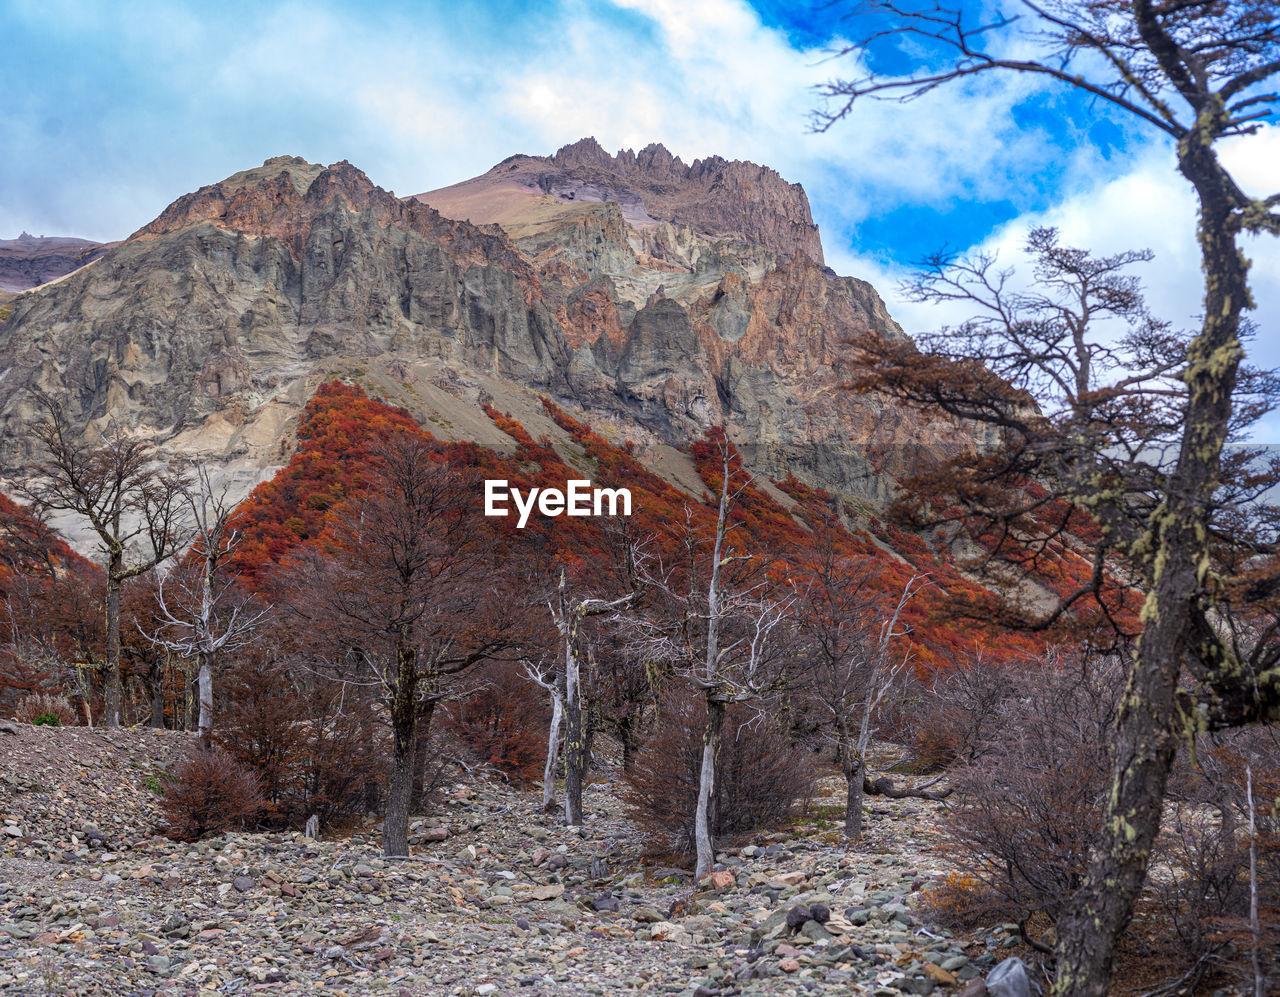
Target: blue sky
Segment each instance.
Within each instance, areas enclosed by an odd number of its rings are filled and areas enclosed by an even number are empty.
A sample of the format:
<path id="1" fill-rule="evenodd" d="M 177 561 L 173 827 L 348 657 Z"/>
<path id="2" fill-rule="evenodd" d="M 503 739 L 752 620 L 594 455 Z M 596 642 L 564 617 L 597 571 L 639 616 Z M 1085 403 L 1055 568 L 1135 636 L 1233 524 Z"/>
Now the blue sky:
<path id="1" fill-rule="evenodd" d="M 284 152 L 326 163 L 348 158 L 378 183 L 401 194 L 421 192 L 478 174 L 513 152 L 545 153 L 590 134 L 611 150 L 661 141 L 687 161 L 713 153 L 765 163 L 807 188 L 831 266 L 875 283 L 910 332 L 954 317 L 906 305 L 894 291 L 910 263 L 940 246 L 1015 248 L 1029 223 L 1060 224 L 1068 238 L 1107 252 L 1142 244 L 1158 252 L 1147 281 L 1161 310 L 1179 323 L 1193 317 L 1198 300 L 1191 193 L 1174 173 L 1171 149 L 1070 93 L 1022 76 L 989 77 L 906 105 L 873 104 L 821 136 L 808 129 L 817 84 L 854 68 L 829 52 L 849 29 L 839 7 L 772 0 L 546 0 L 542 2 L 229 2 L 224 4 L 0 0 L 0 129 L 8 147 L 0 162 L 0 238 L 28 232 L 112 239 L 137 230 L 180 194 Z M 1280 253 L 1269 243 L 1255 252 L 1262 358 L 1280 364 L 1273 317 L 1280 311 Z M 1227 149 L 1246 183 L 1280 190 L 1280 125 Z"/>

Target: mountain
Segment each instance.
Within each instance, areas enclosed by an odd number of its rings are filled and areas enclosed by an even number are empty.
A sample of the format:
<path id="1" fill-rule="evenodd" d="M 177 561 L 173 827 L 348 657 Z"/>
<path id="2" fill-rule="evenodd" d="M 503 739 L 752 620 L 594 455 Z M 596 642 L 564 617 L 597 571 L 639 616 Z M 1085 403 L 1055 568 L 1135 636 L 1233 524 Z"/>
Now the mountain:
<path id="1" fill-rule="evenodd" d="M 543 412 L 540 395 L 572 411 L 610 438 L 632 440 L 645 463 L 694 490 L 682 446 L 721 423 L 752 465 L 774 479 L 788 474 L 875 506 L 889 495 L 892 475 L 968 438 L 959 427 L 841 389 L 858 360 L 848 340 L 856 335 L 903 336 L 872 286 L 826 269 L 804 191 L 763 166 L 712 158 L 686 166 L 660 146 L 610 156 L 588 138 L 547 157 L 515 156 L 470 182 L 400 199 L 345 161 L 325 167 L 285 155 L 176 199 L 158 218 L 60 282 L 18 294 L 0 328 L 0 462 L 18 469 L 34 455 L 29 426 L 38 414 L 30 388 L 59 397 L 76 426 L 92 436 L 115 418 L 149 436 L 168 454 L 204 457 L 222 469 L 242 492 L 289 459 L 299 414 L 320 383 L 341 375 L 411 412 L 438 437 L 501 446 L 510 442 L 484 413 L 485 404 L 513 413 L 530 431 L 566 445 L 567 435 Z"/>
<path id="2" fill-rule="evenodd" d="M 79 238 L 35 236 L 22 232 L 17 239 L 6 240 L 0 239 L 0 291 L 22 291 L 57 279 L 99 258 L 114 244 L 103 244 Z"/>

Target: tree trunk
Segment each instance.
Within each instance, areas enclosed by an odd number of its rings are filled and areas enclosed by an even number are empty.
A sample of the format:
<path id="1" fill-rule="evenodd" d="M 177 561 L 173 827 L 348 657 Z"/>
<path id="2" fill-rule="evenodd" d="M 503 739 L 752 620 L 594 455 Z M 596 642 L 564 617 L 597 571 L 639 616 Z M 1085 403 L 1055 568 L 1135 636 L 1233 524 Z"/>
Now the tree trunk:
<path id="1" fill-rule="evenodd" d="M 1210 130 L 1198 126 L 1179 144 L 1179 168 L 1196 188 L 1200 201 L 1200 241 L 1206 290 L 1203 326 L 1189 348 L 1185 379 L 1189 393 L 1180 453 L 1162 504 L 1147 527 L 1154 568 L 1141 618 L 1143 627 L 1117 720 L 1115 767 L 1100 842 L 1075 904 L 1059 924 L 1058 972 L 1052 992 L 1058 997 L 1106 997 L 1116 946 L 1144 884 L 1153 842 L 1159 829 L 1167 780 L 1180 738 L 1193 738 L 1196 719 L 1181 717 L 1175 694 L 1184 654 L 1193 651 L 1191 613 L 1204 594 L 1201 558 L 1207 567 L 1206 509 L 1216 486 L 1221 451 L 1226 438 L 1238 366 L 1243 354 L 1238 337 L 1240 311 L 1248 304 L 1247 263 L 1237 249 L 1229 224 L 1232 194 L 1211 148 Z"/>
<path id="2" fill-rule="evenodd" d="M 383 854 L 387 856 L 407 857 L 409 817 L 414 781 L 414 768 L 418 714 L 415 701 L 417 682 L 416 657 L 412 650 L 402 646 L 396 650 L 396 680 L 392 691 L 391 720 L 393 735 L 393 763 L 383 828 Z"/>
<path id="3" fill-rule="evenodd" d="M 211 652 L 201 650 L 198 655 L 198 699 L 199 703 L 198 722 L 199 743 L 203 749 L 209 749 L 212 744 L 213 704 L 213 665 Z"/>
<path id="4" fill-rule="evenodd" d="M 415 733 L 415 751 L 413 764 L 414 776 L 411 803 L 411 807 L 423 807 L 425 803 L 425 795 L 428 789 L 427 780 L 427 766 L 431 763 L 430 743 L 431 745 L 430 731 L 437 700 L 433 698 L 424 703 L 420 711 Z"/>
<path id="5" fill-rule="evenodd" d="M 200 634 L 203 645 L 198 654 L 199 713 L 198 724 L 200 745 L 207 750 L 212 745 L 214 648 L 213 623 L 214 603 L 213 582 L 218 544 L 206 538 L 206 552 L 202 577 L 200 615 Z"/>
<path id="6" fill-rule="evenodd" d="M 123 555 L 113 551 L 109 557 L 106 584 L 106 610 L 105 614 L 106 638 L 106 667 L 104 675 L 104 708 L 101 720 L 102 726 L 115 727 L 120 726 L 122 692 L 120 672 L 121 654 L 120 615 L 121 573 L 123 569 Z"/>
<path id="7" fill-rule="evenodd" d="M 410 801 L 412 796 L 414 772 L 414 729 L 417 720 L 412 719 L 407 723 L 395 723 L 393 733 L 393 764 L 383 828 L 383 855 L 388 856 L 407 856 Z"/>
<path id="8" fill-rule="evenodd" d="M 842 746 L 842 757 L 841 766 L 847 783 L 844 834 L 848 839 L 853 840 L 860 838 L 862 831 L 863 789 L 865 770 L 865 762 L 859 753 L 847 746 Z"/>
<path id="9" fill-rule="evenodd" d="M 167 655 L 166 651 L 166 658 L 160 658 L 157 653 L 157 662 L 151 670 L 149 686 L 150 712 L 150 727 L 158 729 L 165 729 L 165 666 Z"/>
<path id="10" fill-rule="evenodd" d="M 562 698 L 557 692 L 553 692 L 552 697 L 553 710 L 549 728 L 547 755 L 543 781 L 543 811 L 549 813 L 555 809 L 555 784 L 556 770 L 560 746 L 560 739 L 564 713 Z"/>
<path id="11" fill-rule="evenodd" d="M 701 879 L 714 870 L 714 842 L 711 832 L 711 824 L 715 783 L 715 767 L 726 706 L 717 697 L 707 695 L 707 718 L 701 762 L 698 797 L 695 818 L 695 831 L 697 854 L 695 881 Z"/>
<path id="12" fill-rule="evenodd" d="M 193 710 L 195 699 L 196 677 L 184 669 L 183 684 L 183 719 L 182 730 L 189 731 L 194 730 Z"/>
<path id="13" fill-rule="evenodd" d="M 582 825 L 582 791 L 584 775 L 586 743 L 583 711 L 580 690 L 580 671 L 577 655 L 570 644 L 566 648 L 565 744 L 565 807 L 566 823 L 570 826 Z"/>

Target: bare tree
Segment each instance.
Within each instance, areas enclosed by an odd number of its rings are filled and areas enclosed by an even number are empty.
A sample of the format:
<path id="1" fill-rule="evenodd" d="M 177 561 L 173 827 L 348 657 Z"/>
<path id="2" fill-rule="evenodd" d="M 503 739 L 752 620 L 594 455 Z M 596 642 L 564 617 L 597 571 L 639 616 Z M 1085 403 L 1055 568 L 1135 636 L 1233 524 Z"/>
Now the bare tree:
<path id="1" fill-rule="evenodd" d="M 240 534 L 230 524 L 236 506 L 229 500 L 226 488 L 217 489 L 212 483 L 207 465 L 198 462 L 184 495 L 194 537 L 186 562 L 158 580 L 155 594 L 159 610 L 159 627 L 147 636 L 152 642 L 197 661 L 199 741 L 206 750 L 212 746 L 213 711 L 213 680 L 219 654 L 241 648 L 251 641 L 271 608 L 254 605 L 247 595 L 236 590 L 237 576 L 224 571 L 239 544 Z"/>
<path id="2" fill-rule="evenodd" d="M 644 585 L 655 596 L 651 610 L 633 617 L 617 617 L 617 622 L 631 633 L 634 645 L 648 660 L 661 662 L 701 692 L 705 702 L 706 716 L 695 819 L 697 858 L 695 876 L 700 879 L 712 871 L 714 859 L 710 809 L 714 794 L 715 764 L 728 705 L 751 702 L 776 687 L 779 677 L 770 639 L 787 618 L 795 596 L 773 597 L 767 559 L 734 543 L 730 511 L 735 501 L 750 484 L 728 440 L 719 436 L 720 477 L 715 530 L 708 537 L 689 514 L 676 537 L 676 553 L 668 564 L 658 558 L 640 574 Z"/>
<path id="3" fill-rule="evenodd" d="M 542 657 L 536 659 L 526 658 L 521 663 L 522 673 L 531 681 L 548 694 L 552 705 L 552 713 L 548 725 L 547 748 L 543 779 L 543 811 L 548 813 L 555 809 L 555 785 L 564 720 L 564 693 L 565 679 L 564 670 L 565 656 L 557 653 L 549 661 Z"/>
<path id="4" fill-rule="evenodd" d="M 1101 258 L 1059 244 L 1052 230 L 1036 230 L 1028 241 L 1038 280 L 1034 291 L 1021 291 L 994 259 L 934 260 L 912 289 L 923 300 L 964 300 L 977 306 L 979 315 L 949 336 L 926 337 L 924 353 L 909 345 L 866 343 L 869 370 L 857 382 L 993 429 L 1000 442 L 915 475 L 903 510 L 918 524 L 946 525 L 983 540 L 970 566 L 995 580 L 1033 576 L 1065 582 L 1026 599 L 1015 586 L 991 599 L 951 601 L 954 611 L 1131 655 L 1131 697 L 1119 713 L 1115 772 L 1092 872 L 1059 927 L 1060 955 L 1076 993 L 1094 993 L 1111 972 L 1109 955 L 1144 881 L 1170 769 L 1178 744 L 1199 731 L 1280 717 L 1280 645 L 1274 612 L 1275 513 L 1261 499 L 1280 471 L 1247 448 L 1223 457 L 1221 443 L 1268 409 L 1276 393 L 1275 380 L 1232 361 L 1233 373 L 1224 407 L 1197 400 L 1196 341 L 1177 336 L 1149 315 L 1129 267 L 1148 258 L 1143 252 Z M 1223 418 L 1212 459 L 1202 463 L 1204 435 L 1211 409 Z M 1172 562 L 1190 573 L 1167 575 Z M 1082 569 L 1062 575 L 1064 562 Z"/>
<path id="5" fill-rule="evenodd" d="M 623 577 L 624 593 L 612 599 L 576 596 L 568 588 L 565 571 L 561 571 L 556 592 L 548 604 L 560 639 L 560 649 L 563 655 L 563 696 L 565 727 L 565 812 L 567 824 L 571 826 L 582 824 L 581 797 L 588 755 L 583 694 L 584 685 L 581 662 L 587 637 L 583 625 L 588 619 L 612 616 L 634 609 L 643 594 L 641 575 L 647 562 L 645 545 L 637 543 L 623 524 L 618 530 L 619 572 Z"/>
<path id="6" fill-rule="evenodd" d="M 24 490 L 38 508 L 71 511 L 86 519 L 97 537 L 106 575 L 104 709 L 103 724 L 118 727 L 121 715 L 121 676 L 120 595 L 123 582 L 148 572 L 182 548 L 188 536 L 181 523 L 181 505 L 185 479 L 155 466 L 154 452 L 146 441 L 125 435 L 116 423 L 96 445 L 90 445 L 73 429 L 61 406 L 45 395 L 40 399 L 48 417 L 34 429 L 45 457 L 36 465 L 34 480 Z"/>
<path id="7" fill-rule="evenodd" d="M 589 736 L 587 721 L 591 705 L 587 700 L 582 658 L 594 661 L 590 645 L 595 636 L 587 631 L 587 621 L 606 619 L 635 608 L 644 592 L 638 571 L 648 560 L 649 541 L 636 539 L 625 519 L 605 523 L 592 547 L 593 555 L 572 579 L 563 564 L 554 569 L 556 580 L 553 590 L 536 594 L 547 606 L 556 636 L 556 653 L 550 658 L 527 659 L 521 663 L 524 676 L 548 693 L 553 708 L 548 730 L 548 749 L 543 781 L 543 810 L 550 811 L 554 806 L 555 775 L 562 736 L 565 753 L 565 818 L 572 827 L 582 823 L 581 795 L 589 763 Z M 581 589 L 618 593 L 609 596 L 587 595 Z"/>
<path id="8" fill-rule="evenodd" d="M 865 558 L 848 557 L 841 550 L 837 539 L 842 528 L 833 515 L 817 525 L 813 559 L 804 566 L 808 584 L 798 602 L 795 624 L 802 666 L 801 689 L 820 709 L 818 728 L 834 745 L 846 783 L 845 835 L 852 840 L 860 836 L 864 787 L 876 792 L 878 787 L 867 779 L 867 751 L 876 726 L 877 712 L 909 659 L 909 651 L 899 651 L 898 642 L 908 631 L 901 621 L 902 611 L 927 580 L 919 574 L 909 578 L 891 612 L 867 590 L 867 581 L 874 576 L 874 566 Z M 908 795 L 890 782 L 888 789 L 898 795 Z"/>

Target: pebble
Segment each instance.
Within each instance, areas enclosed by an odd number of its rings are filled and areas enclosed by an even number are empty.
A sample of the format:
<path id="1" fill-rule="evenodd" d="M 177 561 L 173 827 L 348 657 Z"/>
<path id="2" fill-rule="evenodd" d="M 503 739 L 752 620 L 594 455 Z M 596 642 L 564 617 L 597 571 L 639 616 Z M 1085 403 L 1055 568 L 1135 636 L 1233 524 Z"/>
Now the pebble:
<path id="1" fill-rule="evenodd" d="M 479 783 L 448 788 L 436 812 L 412 824 L 414 862 L 388 862 L 379 856 L 377 822 L 358 823 L 346 834 L 304 839 L 300 829 L 262 834 L 229 833 L 184 846 L 153 835 L 149 812 L 118 816 L 83 786 L 48 817 L 41 816 L 31 792 L 17 794 L 3 825 L 29 833 L 0 837 L 0 994 L 22 990 L 42 954 L 57 955 L 63 992 L 91 995 L 270 992 L 398 995 L 648 991 L 671 994 L 928 993 L 944 973 L 977 972 L 960 943 L 916 934 L 914 924 L 927 924 L 909 887 L 945 873 L 931 866 L 935 841 L 911 822 L 868 816 L 868 837 L 862 849 L 812 833 L 768 832 L 738 850 L 721 853 L 712 876 L 696 884 L 686 868 L 641 866 L 647 844 L 604 783 L 593 783 L 586 797 L 592 818 L 573 830 L 540 811 L 538 794 Z M 993 933 L 990 967 L 1008 935 Z M 152 737 L 148 732 L 118 732 L 120 740 Z M 134 772 L 121 760 L 112 770 Z"/>

